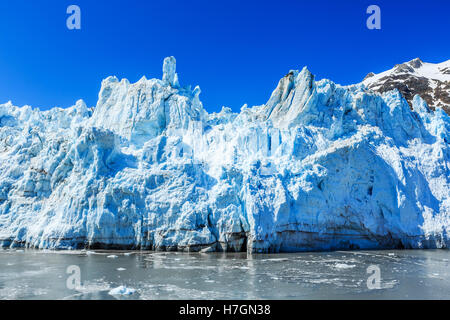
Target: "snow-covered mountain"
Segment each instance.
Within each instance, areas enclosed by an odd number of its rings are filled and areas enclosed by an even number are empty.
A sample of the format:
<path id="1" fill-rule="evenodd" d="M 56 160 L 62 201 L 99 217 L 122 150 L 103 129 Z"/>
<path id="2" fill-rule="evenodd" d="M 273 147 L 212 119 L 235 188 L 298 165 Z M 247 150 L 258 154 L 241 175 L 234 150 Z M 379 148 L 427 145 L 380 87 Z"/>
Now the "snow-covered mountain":
<path id="1" fill-rule="evenodd" d="M 433 110 L 438 107 L 444 109 L 445 112 L 450 115 L 450 60 L 437 64 L 423 62 L 418 58 L 411 61 L 397 65 L 392 69 L 378 74 L 370 73 L 367 75 L 363 82 L 367 87 L 377 92 L 382 93 L 389 91 L 393 89 L 398 89 L 403 95 L 411 106 L 413 98 L 417 94 L 421 96 Z"/>
<path id="2" fill-rule="evenodd" d="M 44 248 L 137 248 L 167 250 L 269 252 L 369 248 L 441 248 L 450 245 L 450 181 L 449 116 L 440 109 L 430 110 L 422 98 L 415 96 L 412 101 L 413 111 L 397 89 L 379 95 L 362 84 L 344 87 L 327 80 L 316 81 L 307 69 L 289 72 L 280 82 L 265 106 L 243 107 L 238 114 L 225 107 L 220 113 L 206 113 L 199 98 L 200 88 L 180 87 L 174 57 L 164 59 L 163 79 L 142 79 L 134 84 L 112 77 L 103 81 L 96 108 L 92 111 L 80 100 L 72 108 L 41 111 L 26 106 L 19 108 L 9 103 L 0 105 L 0 240 L 2 246 L 24 246 Z"/>

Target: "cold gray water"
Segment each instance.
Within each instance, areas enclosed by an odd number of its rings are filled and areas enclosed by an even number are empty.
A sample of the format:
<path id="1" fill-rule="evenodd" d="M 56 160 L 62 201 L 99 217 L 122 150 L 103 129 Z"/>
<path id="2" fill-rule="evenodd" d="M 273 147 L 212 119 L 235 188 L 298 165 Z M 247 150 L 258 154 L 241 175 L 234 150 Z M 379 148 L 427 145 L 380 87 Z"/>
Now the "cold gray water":
<path id="1" fill-rule="evenodd" d="M 0 299 L 450 299 L 450 250 L 382 251 L 372 251 L 282 254 L 272 255 L 218 254 L 157 253 L 153 252 L 107 252 L 95 251 L 58 252 L 27 250 L 0 250 Z"/>

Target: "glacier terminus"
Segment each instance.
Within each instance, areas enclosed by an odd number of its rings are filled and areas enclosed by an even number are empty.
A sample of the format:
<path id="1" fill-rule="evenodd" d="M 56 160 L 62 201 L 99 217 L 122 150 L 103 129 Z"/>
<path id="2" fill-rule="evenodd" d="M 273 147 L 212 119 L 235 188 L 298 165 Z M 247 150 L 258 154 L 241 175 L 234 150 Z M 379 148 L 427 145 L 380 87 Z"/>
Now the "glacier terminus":
<path id="1" fill-rule="evenodd" d="M 103 80 L 96 107 L 90 108 L 81 100 L 68 109 L 55 108 L 45 112 L 28 106 L 16 107 L 11 102 L 0 105 L 0 246 L 54 249 L 134 249 L 196 251 L 242 251 L 262 253 L 357 249 L 428 248 L 448 248 L 450 244 L 450 117 L 440 108 L 430 108 L 418 94 L 413 98 L 412 108 L 397 89 L 378 94 L 363 83 L 343 87 L 327 79 L 318 81 L 308 69 L 290 71 L 280 82 L 265 105 L 250 107 L 244 106 L 238 114 L 225 107 L 218 113 L 207 113 L 200 99 L 201 88 L 180 85 L 174 57 L 164 59 L 162 79 L 142 79 L 135 83 L 111 77 Z"/>

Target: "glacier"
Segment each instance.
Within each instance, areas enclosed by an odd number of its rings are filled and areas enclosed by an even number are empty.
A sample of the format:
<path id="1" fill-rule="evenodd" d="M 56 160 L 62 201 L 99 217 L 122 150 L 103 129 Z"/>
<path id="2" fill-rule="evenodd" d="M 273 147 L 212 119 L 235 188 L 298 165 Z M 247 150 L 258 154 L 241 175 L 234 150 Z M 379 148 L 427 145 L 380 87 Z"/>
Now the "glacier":
<path id="1" fill-rule="evenodd" d="M 326 79 L 318 81 L 308 69 L 293 70 L 282 78 L 266 104 L 252 107 L 243 106 L 238 114 L 225 107 L 218 113 L 209 113 L 202 107 L 200 87 L 180 86 L 174 57 L 164 59 L 162 79 L 142 79 L 135 83 L 111 77 L 103 80 L 96 107 L 89 109 L 81 99 L 71 108 L 42 111 L 27 106 L 17 107 L 10 102 L 0 105 L 0 246 L 60 249 L 88 248 L 169 250 L 210 252 L 219 251 L 245 251 L 254 253 L 393 248 L 448 248 L 450 241 L 450 176 L 449 165 L 450 117 L 440 109 L 431 110 L 420 96 L 415 96 L 412 109 L 397 89 L 380 95 L 370 90 L 362 83 L 344 87 Z"/>

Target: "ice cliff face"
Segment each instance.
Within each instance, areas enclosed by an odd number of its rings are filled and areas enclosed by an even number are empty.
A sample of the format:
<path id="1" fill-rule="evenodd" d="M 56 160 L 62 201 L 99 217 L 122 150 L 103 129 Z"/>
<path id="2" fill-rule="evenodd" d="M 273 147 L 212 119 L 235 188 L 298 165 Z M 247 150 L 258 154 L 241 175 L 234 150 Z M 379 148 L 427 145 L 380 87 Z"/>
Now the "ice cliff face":
<path id="1" fill-rule="evenodd" d="M 112 77 L 103 81 L 96 108 L 92 111 L 81 101 L 71 108 L 40 111 L 26 107 L 18 108 L 9 103 L 0 106 L 0 242 L 2 246 L 24 246 L 44 248 L 136 248 L 165 250 L 269 252 L 369 248 L 441 248 L 450 245 L 450 197 L 449 142 L 450 119 L 441 109 L 431 110 L 419 96 L 414 97 L 412 111 L 398 90 L 380 94 L 369 91 L 364 84 L 344 87 L 327 80 L 315 81 L 309 70 L 292 71 L 281 80 L 266 105 L 249 108 L 243 107 L 239 115 L 224 107 L 220 113 L 206 113 L 199 99 L 200 88 L 180 87 L 175 68 L 175 58 L 165 59 L 163 79 L 141 80 L 134 84 Z"/>

